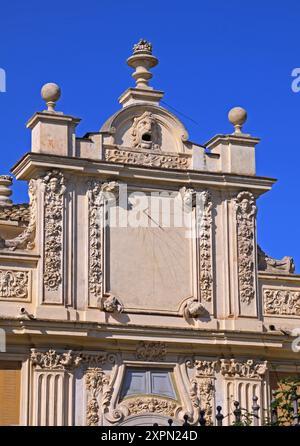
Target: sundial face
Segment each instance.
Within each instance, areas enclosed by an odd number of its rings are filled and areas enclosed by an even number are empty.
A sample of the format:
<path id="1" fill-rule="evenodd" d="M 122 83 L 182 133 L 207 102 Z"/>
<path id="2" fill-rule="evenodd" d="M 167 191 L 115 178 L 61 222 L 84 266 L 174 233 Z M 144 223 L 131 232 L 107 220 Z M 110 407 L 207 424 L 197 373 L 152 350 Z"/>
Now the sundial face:
<path id="1" fill-rule="evenodd" d="M 188 227 L 174 227 L 174 211 L 172 205 L 174 197 L 153 197 L 144 205 L 143 210 L 137 211 L 133 206 L 127 210 L 128 226 L 124 228 L 109 228 L 109 241 L 110 251 L 108 284 L 112 292 L 120 298 L 126 308 L 149 309 L 167 311 L 177 311 L 183 299 L 192 295 L 192 241 L 188 234 Z M 138 196 L 131 199 L 132 202 L 138 200 Z M 171 219 L 171 225 L 166 221 Z"/>

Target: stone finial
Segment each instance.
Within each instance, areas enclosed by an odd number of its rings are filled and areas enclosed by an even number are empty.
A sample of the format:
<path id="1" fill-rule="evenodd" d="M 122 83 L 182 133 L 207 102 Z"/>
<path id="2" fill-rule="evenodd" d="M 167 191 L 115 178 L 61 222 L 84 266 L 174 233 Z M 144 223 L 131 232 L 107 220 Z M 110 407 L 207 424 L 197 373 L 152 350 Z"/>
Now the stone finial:
<path id="1" fill-rule="evenodd" d="M 144 39 L 140 39 L 138 43 L 133 45 L 133 54 L 142 53 L 144 53 L 152 55 L 152 44 Z"/>
<path id="2" fill-rule="evenodd" d="M 12 193 L 11 189 L 12 181 L 13 180 L 11 176 L 7 175 L 0 175 L 0 206 L 12 206 L 12 200 L 9 199 Z"/>
<path id="3" fill-rule="evenodd" d="M 245 122 L 246 122 L 247 118 L 247 114 L 246 110 L 240 107 L 234 107 L 229 111 L 228 116 L 229 121 L 232 123 L 235 129 L 234 134 L 241 134 L 242 132 L 242 127 Z"/>
<path id="4" fill-rule="evenodd" d="M 152 73 L 148 69 L 155 67 L 158 63 L 158 59 L 152 55 L 152 44 L 141 38 L 138 43 L 134 45 L 133 50 L 133 55 L 127 59 L 127 64 L 131 67 L 135 69 L 135 71 L 132 75 L 136 82 L 136 88 L 145 89 L 153 89 L 147 84 L 152 77 Z"/>
<path id="5" fill-rule="evenodd" d="M 54 113 L 55 113 L 55 109 L 56 103 L 59 99 L 61 95 L 61 90 L 59 86 L 57 84 L 53 83 L 47 83 L 42 87 L 41 92 L 42 99 L 46 102 L 47 108 L 48 106 L 47 112 Z"/>

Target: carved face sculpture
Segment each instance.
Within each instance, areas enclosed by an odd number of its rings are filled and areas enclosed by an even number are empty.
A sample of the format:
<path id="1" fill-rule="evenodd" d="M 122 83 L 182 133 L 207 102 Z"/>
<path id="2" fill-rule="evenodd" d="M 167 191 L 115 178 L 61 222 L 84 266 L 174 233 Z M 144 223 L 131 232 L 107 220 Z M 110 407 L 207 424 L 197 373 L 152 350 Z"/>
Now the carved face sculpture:
<path id="1" fill-rule="evenodd" d="M 49 184 L 49 188 L 51 192 L 56 192 L 58 187 L 58 182 L 57 178 L 51 178 Z"/>
<path id="2" fill-rule="evenodd" d="M 241 208 L 244 213 L 248 213 L 251 212 L 251 205 L 249 201 L 250 200 L 244 199 L 243 199 L 241 203 Z"/>
<path id="3" fill-rule="evenodd" d="M 134 122 L 133 124 L 131 133 L 133 146 L 137 148 L 150 149 L 156 146 L 155 141 L 157 144 L 157 139 L 156 124 L 155 120 L 153 116 L 150 112 L 144 112 L 140 117 L 134 118 Z"/>

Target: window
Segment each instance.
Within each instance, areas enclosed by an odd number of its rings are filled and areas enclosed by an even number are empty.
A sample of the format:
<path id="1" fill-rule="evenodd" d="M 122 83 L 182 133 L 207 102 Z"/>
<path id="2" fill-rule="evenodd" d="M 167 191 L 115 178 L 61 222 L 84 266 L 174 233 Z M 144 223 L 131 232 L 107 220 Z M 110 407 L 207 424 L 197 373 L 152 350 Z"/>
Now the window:
<path id="1" fill-rule="evenodd" d="M 171 398 L 176 400 L 176 396 L 171 377 L 172 372 L 169 370 L 146 370 L 127 368 L 123 385 L 122 394 L 123 398 L 127 396 L 141 394 L 159 395 Z"/>
<path id="2" fill-rule="evenodd" d="M 20 394 L 20 364 L 7 362 L 7 363 L 0 362 L 0 426 L 11 425 L 15 425 L 19 424 L 19 416 Z"/>

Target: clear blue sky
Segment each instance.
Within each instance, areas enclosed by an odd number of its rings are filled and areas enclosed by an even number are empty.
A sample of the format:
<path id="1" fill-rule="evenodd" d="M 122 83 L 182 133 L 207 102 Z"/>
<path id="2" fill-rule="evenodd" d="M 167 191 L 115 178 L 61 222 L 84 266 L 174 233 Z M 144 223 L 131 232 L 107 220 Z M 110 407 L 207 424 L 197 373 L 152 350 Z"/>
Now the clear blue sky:
<path id="1" fill-rule="evenodd" d="M 134 85 L 124 59 L 130 55 L 132 46 L 141 36 L 150 40 L 161 63 L 155 69 L 152 85 L 165 91 L 165 101 L 198 123 L 182 118 L 189 131 L 191 140 L 203 143 L 215 134 L 231 132 L 226 113 L 232 106 L 241 105 L 248 110 L 248 121 L 244 130 L 262 139 L 257 148 L 257 170 L 259 175 L 275 177 L 278 181 L 273 190 L 259 199 L 258 230 L 259 244 L 272 256 L 280 258 L 284 255 L 293 255 L 300 273 L 299 203 L 300 175 L 299 125 L 300 121 L 300 94 L 291 92 L 292 69 L 300 66 L 299 38 L 300 2 L 296 0 L 281 1 L 277 0 L 188 0 L 184 1 L 172 0 L 90 0 L 80 1 L 54 0 L 50 2 L 15 0 L 1 2 L 0 19 L 0 66 L 7 72 L 7 93 L 0 93 L 0 127 L 1 173 L 7 173 L 12 165 L 30 148 L 30 132 L 25 127 L 26 120 L 36 111 L 45 109 L 39 94 L 44 82 L 57 82 L 63 90 L 58 109 L 83 119 L 77 130 L 79 137 L 88 131 L 97 131 L 107 117 L 118 109 L 117 97 L 128 87 Z M 14 201 L 27 201 L 25 185 L 14 185 Z"/>

